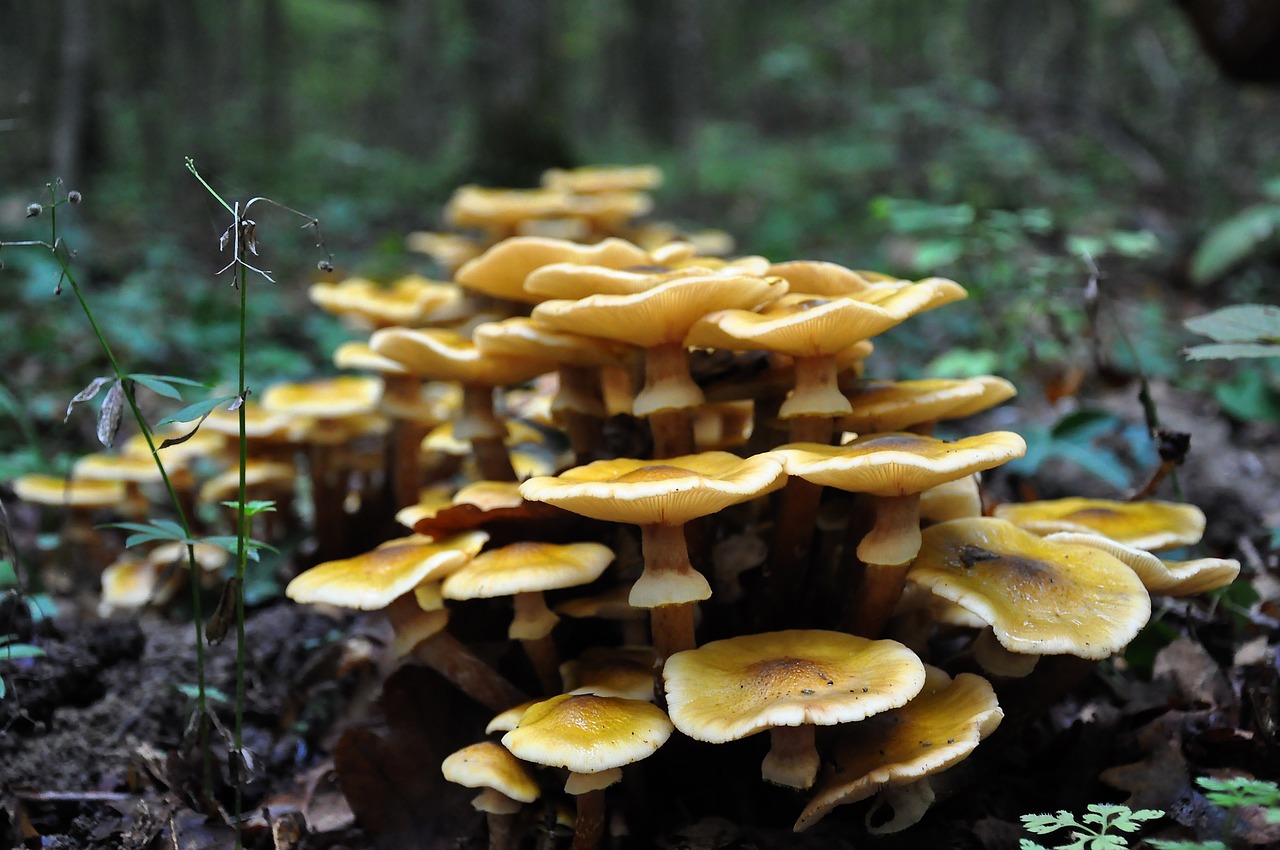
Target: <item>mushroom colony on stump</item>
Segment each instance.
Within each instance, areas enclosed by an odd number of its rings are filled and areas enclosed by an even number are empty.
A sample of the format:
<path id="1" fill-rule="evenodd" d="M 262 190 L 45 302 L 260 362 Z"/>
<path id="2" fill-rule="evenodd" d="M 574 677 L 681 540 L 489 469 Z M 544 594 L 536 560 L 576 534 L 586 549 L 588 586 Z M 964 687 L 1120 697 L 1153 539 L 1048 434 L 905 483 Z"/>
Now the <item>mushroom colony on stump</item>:
<path id="1" fill-rule="evenodd" d="M 1164 561 L 1151 550 L 1197 543 L 1205 517 L 1191 505 L 1066 501 L 983 509 L 980 474 L 1024 453 L 1024 441 L 1009 431 L 940 439 L 936 423 L 965 418 L 1011 398 L 1014 387 L 998 377 L 896 382 L 862 377 L 878 335 L 967 296 L 960 284 L 937 278 L 917 282 L 821 262 L 733 258 L 723 233 L 683 234 L 668 223 L 638 222 L 661 175 L 649 167 L 549 172 L 541 189 L 459 189 L 445 215 L 462 233 L 413 233 L 410 248 L 431 254 L 449 281 L 410 277 L 384 285 L 357 278 L 315 285 L 313 299 L 363 335 L 333 353 L 337 366 L 370 374 L 267 389 L 248 405 L 252 460 L 264 498 L 311 494 L 297 517 L 314 517 L 312 564 L 286 590 L 298 602 L 387 612 L 395 657 L 431 666 L 475 702 L 477 738 L 444 761 L 447 779 L 479 790 L 493 848 L 515 847 L 576 799 L 575 849 L 597 847 L 606 829 L 644 833 L 727 812 L 748 819 L 761 799 L 802 831 L 848 803 L 892 810 L 875 829 L 906 829 L 962 783 L 949 779 L 1005 716 L 999 699 L 1056 687 L 1037 662 L 1044 655 L 1099 660 L 1122 650 L 1151 616 L 1151 596 L 1197 594 L 1232 582 L 1240 566 L 1231 560 Z M 137 514 L 124 484 L 28 480 L 15 487 L 22 497 L 65 508 L 77 529 L 105 514 Z M 134 573 L 122 567 L 111 578 L 141 599 Z M 212 477 L 230 468 L 224 448 L 206 467 Z"/>

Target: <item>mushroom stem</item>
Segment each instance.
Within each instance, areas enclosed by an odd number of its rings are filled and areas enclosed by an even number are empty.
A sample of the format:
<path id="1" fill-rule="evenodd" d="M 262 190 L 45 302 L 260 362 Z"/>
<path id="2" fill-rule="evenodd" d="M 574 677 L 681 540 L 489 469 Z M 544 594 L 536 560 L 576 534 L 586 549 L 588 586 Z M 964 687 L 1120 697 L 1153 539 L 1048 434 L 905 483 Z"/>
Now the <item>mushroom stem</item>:
<path id="1" fill-rule="evenodd" d="M 762 765 L 762 778 L 775 784 L 798 789 L 806 789 L 812 786 L 817 776 L 820 760 L 816 747 L 815 726 L 807 724 L 796 726 L 770 728 L 771 748 Z"/>
<path id="2" fill-rule="evenodd" d="M 821 411 L 830 416 L 845 415 L 852 412 L 851 404 L 839 389 L 837 361 L 834 355 L 795 358 L 795 389 L 779 411 L 785 419 Z M 813 440 L 818 443 L 826 440 Z M 799 441 L 793 436 L 792 441 Z"/>
<path id="3" fill-rule="evenodd" d="M 346 554 L 346 515 L 343 508 L 344 493 L 339 469 L 335 469 L 340 453 L 337 446 L 314 442 L 308 454 L 314 526 L 313 530 L 317 545 L 314 557 L 320 562 L 339 558 Z"/>
<path id="4" fill-rule="evenodd" d="M 599 845 L 603 835 L 605 818 L 605 793 L 603 787 L 577 795 L 577 812 L 575 832 L 570 850 L 594 850 Z"/>
<path id="5" fill-rule="evenodd" d="M 598 458 L 602 444 L 602 432 L 603 418 L 605 412 L 598 369 L 564 364 L 558 369 L 559 391 L 553 403 L 556 411 L 561 415 L 577 464 L 581 465 Z"/>
<path id="6" fill-rule="evenodd" d="M 430 429 L 421 423 L 408 420 L 398 420 L 393 423 L 389 451 L 388 465 L 391 473 L 389 477 L 395 509 L 415 504 L 418 500 L 423 478 L 420 458 L 422 451 L 421 444 Z"/>
<path id="7" fill-rule="evenodd" d="M 512 839 L 512 828 L 516 815 L 508 813 L 487 813 L 487 823 L 489 838 L 489 850 L 510 850 Z"/>
<path id="8" fill-rule="evenodd" d="M 445 677 L 471 698 L 497 714 L 529 698 L 446 631 L 441 631 L 417 643 L 413 650 L 413 655 L 429 667 Z"/>
<path id="9" fill-rule="evenodd" d="M 516 481 L 517 477 L 512 466 L 505 444 L 506 428 L 496 417 L 493 402 L 494 390 L 491 386 L 463 383 L 463 409 L 454 431 L 456 438 L 470 440 L 474 451 L 476 463 L 482 479 L 497 481 Z"/>
<path id="10" fill-rule="evenodd" d="M 852 633 L 867 637 L 877 637 L 882 633 L 902 594 L 907 572 L 921 545 L 919 522 L 919 493 L 893 497 L 878 497 L 874 500 L 875 524 L 856 549 L 857 558 L 865 565 L 848 620 Z"/>
<path id="11" fill-rule="evenodd" d="M 693 602 L 710 597 L 712 591 L 704 576 L 691 567 L 683 526 L 650 524 L 641 526 L 643 555 L 645 560 L 644 572 L 632 587 L 629 599 L 632 605 L 650 609 L 653 638 L 659 669 L 669 655 L 695 646 Z"/>
<path id="12" fill-rule="evenodd" d="M 655 459 L 662 459 L 692 454 L 695 450 L 693 423 L 689 409 L 668 409 L 653 413 L 647 418 L 653 438 Z"/>

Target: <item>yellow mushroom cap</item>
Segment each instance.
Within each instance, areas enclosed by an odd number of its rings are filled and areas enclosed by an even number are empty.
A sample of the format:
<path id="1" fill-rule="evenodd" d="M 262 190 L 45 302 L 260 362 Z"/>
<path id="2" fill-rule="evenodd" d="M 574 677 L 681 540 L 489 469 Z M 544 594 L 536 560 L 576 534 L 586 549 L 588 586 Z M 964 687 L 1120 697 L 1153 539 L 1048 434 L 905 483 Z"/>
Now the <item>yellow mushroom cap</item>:
<path id="1" fill-rule="evenodd" d="M 413 231 L 406 236 L 405 245 L 409 251 L 426 254 L 446 270 L 452 270 L 480 254 L 483 250 L 484 246 L 472 238 L 458 234 L 421 231 Z"/>
<path id="2" fill-rule="evenodd" d="M 262 409 L 270 413 L 283 413 L 327 419 L 372 413 L 376 408 L 382 393 L 382 379 L 373 377 L 361 376 L 344 376 L 304 383 L 284 383 L 271 386 L 264 391 L 261 400 Z"/>
<path id="3" fill-rule="evenodd" d="M 296 472 L 291 464 L 250 459 L 245 466 L 246 489 L 252 494 L 260 497 L 275 494 L 287 494 L 293 490 Z M 205 482 L 199 491 L 199 502 L 210 504 L 238 499 L 240 472 L 237 467 L 225 471 Z"/>
<path id="4" fill-rule="evenodd" d="M 584 585 L 598 578 L 614 557 L 613 551 L 606 546 L 596 543 L 557 544 L 541 542 L 521 542 L 481 553 L 445 579 L 442 590 L 445 598 L 457 600 L 503 596 Z"/>
<path id="5" fill-rule="evenodd" d="M 920 516 L 922 520 L 930 522 L 940 522 L 952 519 L 981 516 L 983 512 L 979 480 L 979 474 L 975 473 L 936 486 L 922 492 L 920 500 Z"/>
<path id="6" fill-rule="evenodd" d="M 1101 535 L 1072 532 L 1058 532 L 1045 537 L 1046 542 L 1065 542 L 1093 546 L 1108 553 L 1130 566 L 1151 594 L 1176 597 L 1189 596 L 1224 587 L 1236 579 L 1240 571 L 1240 562 L 1234 559 L 1204 558 L 1182 561 L 1166 561 L 1143 549 L 1122 544 Z"/>
<path id="7" fill-rule="evenodd" d="M 286 413 L 279 413 L 267 410 L 255 401 L 250 400 L 243 405 L 245 416 L 245 434 L 248 439 L 285 442 L 291 441 L 297 432 L 299 422 L 306 418 Z M 240 409 L 230 410 L 220 405 L 213 410 L 204 421 L 201 431 L 239 437 L 239 417 Z"/>
<path id="8" fill-rule="evenodd" d="M 517 727 L 503 736 L 502 744 L 520 759 L 548 766 L 561 767 L 580 774 L 601 773 L 641 760 L 656 751 L 670 737 L 673 727 L 665 712 L 648 702 L 587 694 L 565 694 L 534 704 L 524 713 Z"/>
<path id="9" fill-rule="evenodd" d="M 470 788 L 489 788 L 522 803 L 531 803 L 539 797 L 540 790 L 538 784 L 525 767 L 512 753 L 495 742 L 486 741 L 468 746 L 447 756 L 441 765 L 442 774 L 448 781 Z"/>
<path id="10" fill-rule="evenodd" d="M 433 313 L 461 301 L 462 294 L 456 285 L 412 275 L 405 277 L 385 286 L 364 278 L 350 278 L 337 283 L 319 282 L 309 287 L 308 294 L 313 303 L 332 314 L 355 318 L 373 327 L 413 325 L 424 321 Z"/>
<path id="11" fill-rule="evenodd" d="M 897 641 L 868 639 L 843 633 L 818 630 L 793 630 L 743 636 L 716 641 L 671 655 L 663 669 L 669 714 L 677 729 L 693 739 L 715 743 L 741 739 L 772 727 L 835 724 L 857 721 L 904 704 L 919 692 L 925 681 L 924 665 L 915 654 Z"/>
<path id="12" fill-rule="evenodd" d="M 922 546 L 908 574 L 908 580 L 966 608 L 990 624 L 1000 645 L 1013 652 L 1037 655 L 1070 654 L 1089 659 L 1103 659 L 1127 645 L 1150 618 L 1150 597 L 1132 568 L 1096 547 L 1073 543 L 1045 541 L 1004 520 L 980 517 L 952 520 L 929 527 L 922 532 Z"/>
<path id="13" fill-rule="evenodd" d="M 485 734 L 491 734 L 499 731 L 506 732 L 515 729 L 525 712 L 541 700 L 535 699 L 521 703 L 494 716 L 485 729 Z"/>
<path id="14" fill-rule="evenodd" d="M 90 509 L 112 507 L 122 504 L 127 497 L 124 485 L 121 481 L 73 480 L 41 474 L 29 474 L 18 477 L 11 482 L 15 495 L 28 503 Z"/>
<path id="15" fill-rule="evenodd" d="M 999 505 L 993 514 L 1036 534 L 1070 531 L 1100 534 L 1120 543 L 1140 549 L 1155 550 L 1195 544 L 1201 539 L 1205 526 L 1205 516 L 1197 506 L 1155 500 L 1131 502 L 1071 497 L 1062 499 Z"/>
<path id="16" fill-rule="evenodd" d="M 513 317 L 502 321 L 485 323 L 475 329 L 473 339 L 482 352 L 514 357 L 527 357 L 575 366 L 585 367 L 626 364 L 626 353 L 623 348 L 592 337 L 545 328 L 529 318 Z"/>
<path id="17" fill-rule="evenodd" d="M 375 332 L 370 338 L 370 346 L 374 352 L 402 363 L 410 373 L 440 380 L 451 380 L 490 386 L 497 386 L 521 383 L 555 368 L 554 362 L 526 357 L 493 354 L 482 351 L 473 342 L 454 331 L 439 329 L 386 328 Z"/>
<path id="18" fill-rule="evenodd" d="M 169 470 L 184 465 L 199 457 L 209 457 L 217 455 L 225 443 L 221 436 L 205 429 L 207 420 L 200 430 L 190 435 L 190 423 L 177 423 L 172 427 L 161 427 L 152 434 L 154 442 L 161 459 Z M 155 466 L 151 451 L 143 434 L 131 435 L 121 446 L 121 454 L 125 456 L 144 457 Z M 185 437 L 182 442 L 160 447 L 167 438 Z"/>
<path id="19" fill-rule="evenodd" d="M 473 450 L 470 440 L 458 438 L 455 433 L 456 422 L 446 422 L 432 429 L 422 441 L 421 448 L 425 451 L 432 451 L 455 456 L 466 456 L 472 454 Z M 507 447 L 525 443 L 538 443 L 543 441 L 544 436 L 538 429 L 519 420 L 509 420 L 504 423 L 506 434 L 503 442 Z"/>
<path id="20" fill-rule="evenodd" d="M 149 454 L 145 456 L 120 454 L 92 453 L 78 458 L 72 468 L 72 478 L 81 481 L 115 481 L 129 483 L 158 483 L 163 479 L 154 460 Z"/>
<path id="21" fill-rule="evenodd" d="M 791 292 L 826 298 L 855 295 L 884 283 L 871 280 L 863 274 L 834 263 L 819 261 L 789 261 L 770 265 L 768 269 L 768 275 L 784 278 L 790 284 Z"/>
<path id="22" fill-rule="evenodd" d="M 807 829 L 836 807 L 861 800 L 888 786 L 902 785 L 940 772 L 966 758 L 999 724 L 1003 716 L 992 687 L 984 678 L 963 672 L 953 680 L 941 670 L 929 666 L 927 682 L 919 695 L 903 706 L 841 729 L 834 757 L 822 770 L 812 798 L 793 827 L 798 832 Z"/>
<path id="23" fill-rule="evenodd" d="M 610 166 L 586 166 L 573 169 L 550 169 L 544 172 L 541 178 L 542 185 L 549 189 L 584 194 L 606 192 L 651 190 L 661 185 L 663 178 L 662 169 L 652 165 L 640 165 L 628 166 L 614 165 Z"/>
<path id="24" fill-rule="evenodd" d="M 419 521 L 433 517 L 441 510 L 450 507 L 453 503 L 453 494 L 448 486 L 434 485 L 420 490 L 418 502 L 401 509 L 395 515 L 397 523 L 412 529 Z"/>
<path id="25" fill-rule="evenodd" d="M 387 375 L 408 375 L 408 370 L 402 363 L 373 351 L 367 342 L 352 340 L 339 345 L 331 357 L 335 366 L 341 369 L 354 369 L 377 372 Z"/>
<path id="26" fill-rule="evenodd" d="M 529 303 L 539 303 L 544 297 L 524 290 L 525 279 L 538 268 L 557 263 L 568 263 L 619 268 L 647 265 L 652 261 L 644 250 L 622 239 L 608 238 L 593 245 L 584 245 L 566 240 L 531 236 L 506 239 L 490 248 L 478 257 L 467 262 L 458 269 L 455 279 L 461 286 L 496 297 Z"/>
<path id="27" fill-rule="evenodd" d="M 832 356 L 901 322 L 900 318 L 882 307 L 849 298 L 820 299 L 809 295 L 789 294 L 759 310 L 725 309 L 704 316 L 692 326 L 685 341 L 687 345 L 724 350 L 768 350 L 796 357 Z"/>
<path id="28" fill-rule="evenodd" d="M 532 315 L 536 321 L 553 329 L 619 341 L 646 348 L 667 344 L 682 343 L 691 326 L 700 318 L 715 310 L 752 307 L 785 294 L 786 283 L 780 280 L 740 274 L 694 275 L 673 279 L 636 293 L 625 295 L 592 295 L 576 300 L 547 300 L 534 308 Z"/>
<path id="29" fill-rule="evenodd" d="M 910 433 L 871 434 L 840 447 L 808 443 L 787 444 L 772 452 L 784 465 L 788 475 L 798 476 L 814 483 L 853 492 L 863 492 L 878 496 L 899 496 L 917 493 L 951 480 L 994 467 L 1026 453 L 1026 442 L 1014 432 L 997 431 L 968 437 L 952 442 Z"/>
<path id="30" fill-rule="evenodd" d="M 109 611 L 115 609 L 133 609 L 140 608 L 148 603 L 156 589 L 158 573 L 157 568 L 154 564 L 130 554 L 124 553 L 101 572 L 101 593 L 100 608 Z"/>
<path id="31" fill-rule="evenodd" d="M 677 280 L 714 275 L 713 270 L 700 266 L 675 269 L 648 264 L 622 268 L 572 263 L 554 263 L 535 270 L 525 280 L 524 285 L 527 292 L 542 299 L 579 299 L 595 295 L 621 296 L 638 294 L 661 284 Z"/>
<path id="32" fill-rule="evenodd" d="M 322 563 L 304 572 L 289 583 L 285 594 L 299 603 L 326 603 L 344 607 L 370 610 L 383 608 L 424 581 L 442 578 L 463 565 L 475 554 L 487 539 L 485 532 L 473 531 L 429 543 L 417 541 L 384 546 L 355 557 Z"/>
<path id="33" fill-rule="evenodd" d="M 743 459 L 726 452 L 705 452 L 659 461 L 623 458 L 599 461 L 567 470 L 558 476 L 533 478 L 520 485 L 519 492 L 525 499 L 548 503 L 589 518 L 645 525 L 652 524 L 679 525 L 777 489 L 785 482 L 780 462 L 766 454 Z"/>
<path id="34" fill-rule="evenodd" d="M 649 620 L 649 615 L 645 610 L 632 606 L 629 602 L 630 588 L 625 585 L 620 585 L 597 595 L 577 598 L 562 602 L 554 608 L 557 613 L 570 618 L 597 618 L 615 620 Z"/>
<path id="35" fill-rule="evenodd" d="M 984 409 L 975 405 L 986 399 L 992 407 L 1017 392 L 1009 382 L 998 379 L 973 378 L 961 380 L 933 379 L 905 381 L 866 381 L 858 385 L 854 392 L 847 394 L 853 411 L 838 421 L 838 428 L 861 432 L 897 431 L 922 423 L 941 419 L 962 418 Z M 1001 392 L 1009 393 L 1001 399 Z"/>
<path id="36" fill-rule="evenodd" d="M 146 561 L 158 569 L 175 563 L 183 567 L 189 567 L 188 546 L 180 541 L 171 541 L 158 545 L 147 553 Z M 231 552 L 220 546 L 198 541 L 192 548 L 196 565 L 205 571 L 215 573 L 225 567 L 231 556 Z"/>

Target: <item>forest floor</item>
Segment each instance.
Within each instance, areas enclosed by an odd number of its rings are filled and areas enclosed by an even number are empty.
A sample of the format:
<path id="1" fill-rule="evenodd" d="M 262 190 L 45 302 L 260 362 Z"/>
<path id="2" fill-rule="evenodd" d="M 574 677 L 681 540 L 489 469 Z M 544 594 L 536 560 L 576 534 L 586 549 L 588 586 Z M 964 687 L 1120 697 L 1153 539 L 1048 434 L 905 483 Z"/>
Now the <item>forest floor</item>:
<path id="1" fill-rule="evenodd" d="M 1007 717 L 999 730 L 937 788 L 939 800 L 920 824 L 902 834 L 873 839 L 880 848 L 1017 848 L 1023 814 L 1112 802 L 1169 812 L 1148 834 L 1218 840 L 1230 829 L 1235 846 L 1279 846 L 1280 830 L 1250 809 L 1231 822 L 1191 784 L 1194 776 L 1226 771 L 1280 780 L 1280 679 L 1276 643 L 1280 628 L 1280 578 L 1269 530 L 1280 525 L 1280 444 L 1274 429 L 1228 423 L 1203 399 L 1155 387 L 1165 426 L 1193 433 L 1192 451 L 1180 475 L 1187 497 L 1207 512 L 1206 553 L 1239 558 L 1257 598 L 1244 604 L 1157 600 L 1149 667 L 1115 659 L 1097 664 L 1045 664 L 1030 680 L 998 686 Z M 102 619 L 65 599 L 59 618 L 16 627 L 20 638 L 40 644 L 47 656 L 0 664 L 10 689 L 0 704 L 0 845 L 49 848 L 218 848 L 232 846 L 230 827 L 195 812 L 232 808 L 230 773 L 226 761 L 234 691 L 234 637 L 209 650 L 208 685 L 218 691 L 205 732 L 224 756 L 210 765 L 213 800 L 202 793 L 201 724 L 192 721 L 194 670 L 191 623 L 158 615 Z M 483 820 L 468 804 L 472 793 L 443 782 L 437 767 L 444 755 L 480 738 L 488 715 L 423 668 L 404 666 L 389 675 L 379 618 L 313 610 L 278 599 L 253 609 L 247 623 L 248 663 L 244 745 L 258 757 L 245 798 L 253 819 L 245 844 L 261 848 L 454 848 L 487 846 Z M 867 847 L 864 803 L 838 809 L 804 835 L 789 832 L 804 799 L 757 781 L 765 735 L 716 749 L 675 737 L 660 763 L 636 772 L 613 798 L 618 812 L 650 812 L 615 820 L 631 837 L 622 845 L 679 848 Z M 1034 482 L 1046 497 L 1078 491 L 1068 471 L 1051 469 Z M 1129 418 L 1137 407 L 1128 391 L 1100 401 Z M 995 424 L 1017 430 L 1018 407 L 1006 407 Z M 530 835 L 538 835 L 545 812 L 532 815 Z M 19 540 L 35 531 L 17 527 Z"/>

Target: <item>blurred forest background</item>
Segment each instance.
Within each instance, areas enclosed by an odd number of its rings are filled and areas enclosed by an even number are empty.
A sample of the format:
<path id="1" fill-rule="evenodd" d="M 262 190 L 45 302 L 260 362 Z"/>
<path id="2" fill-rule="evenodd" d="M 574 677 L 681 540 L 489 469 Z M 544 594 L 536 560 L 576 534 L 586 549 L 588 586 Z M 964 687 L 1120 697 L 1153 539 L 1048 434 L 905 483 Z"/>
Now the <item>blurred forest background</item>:
<path id="1" fill-rule="evenodd" d="M 409 230 L 439 227 L 442 204 L 459 184 L 531 185 L 548 165 L 654 162 L 666 170 L 657 215 L 686 224 L 726 229 L 742 251 L 783 259 L 817 258 L 914 277 L 943 274 L 970 288 L 972 300 L 891 339 L 898 376 L 994 371 L 1042 383 L 1085 356 L 1088 327 L 1080 296 L 1095 263 L 1133 347 L 1105 340 L 1110 364 L 1225 395 L 1227 413 L 1249 419 L 1280 419 L 1280 383 L 1270 362 L 1188 367 L 1179 349 L 1193 340 L 1178 320 L 1222 303 L 1280 300 L 1274 233 L 1280 229 L 1280 89 L 1275 86 L 1280 7 L 1265 0 L 957 0 L 764 3 L 751 0 L 222 0 L 66 0 L 43 3 L 0 0 L 0 239 L 47 237 L 48 219 L 25 219 L 25 209 L 54 177 L 85 194 L 58 222 L 126 368 L 220 381 L 235 374 L 235 297 L 215 272 L 226 215 L 182 167 L 187 155 L 228 199 L 267 195 L 320 218 L 340 276 L 359 273 L 386 279 L 431 267 L 403 246 Z M 68 296 L 53 297 L 57 266 L 41 251 L 3 251 L 0 363 L 0 446 L 19 447 L 60 420 L 68 396 L 103 369 L 100 354 Z M 262 215 L 263 262 L 280 284 L 258 284 L 251 299 L 251 383 L 329 371 L 327 356 L 346 331 L 306 302 L 317 255 L 294 221 Z M 3 452 L 2 478 L 49 460 L 47 443 Z M 1216 64 L 1200 39 L 1230 41 Z M 1217 233 L 1217 255 L 1204 257 L 1205 235 Z"/>

